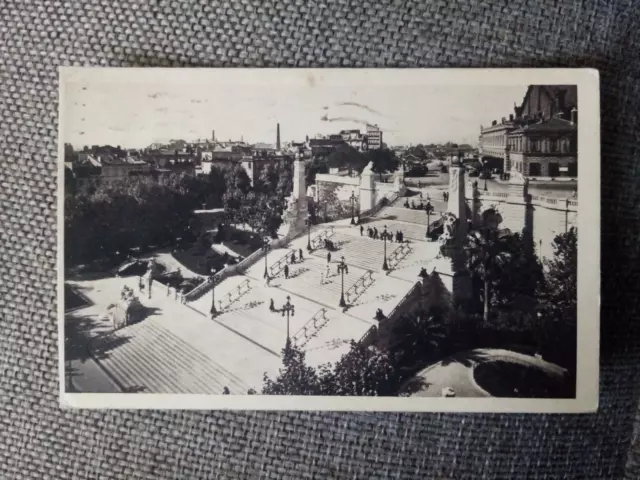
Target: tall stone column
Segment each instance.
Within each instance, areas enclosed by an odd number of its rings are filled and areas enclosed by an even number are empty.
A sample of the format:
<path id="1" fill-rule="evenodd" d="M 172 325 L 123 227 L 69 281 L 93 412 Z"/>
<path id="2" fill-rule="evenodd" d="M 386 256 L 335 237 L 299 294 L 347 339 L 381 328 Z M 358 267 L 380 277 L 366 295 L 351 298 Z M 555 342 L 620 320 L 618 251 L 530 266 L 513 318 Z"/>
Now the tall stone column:
<path id="1" fill-rule="evenodd" d="M 375 188 L 375 175 L 371 168 L 371 162 L 363 170 L 360 178 L 359 199 L 361 212 L 370 211 L 376 204 L 375 199 L 376 195 Z"/>
<path id="2" fill-rule="evenodd" d="M 291 196 L 288 199 L 287 209 L 283 215 L 284 221 L 288 226 L 288 236 L 292 238 L 305 231 L 306 225 L 306 221 L 308 217 L 308 202 L 306 184 L 306 177 L 304 161 L 301 155 L 297 154 L 294 161 L 293 184 L 293 188 Z"/>
<path id="3" fill-rule="evenodd" d="M 447 260 L 436 270 L 444 285 L 451 294 L 451 300 L 453 304 L 469 299 L 471 295 L 471 281 L 466 265 L 466 253 L 464 249 L 468 230 L 468 223 L 465 186 L 465 169 L 462 163 L 462 157 L 460 156 L 451 161 L 450 171 L 449 196 L 447 211 L 444 216 L 444 231 L 439 240 L 442 257 Z"/>

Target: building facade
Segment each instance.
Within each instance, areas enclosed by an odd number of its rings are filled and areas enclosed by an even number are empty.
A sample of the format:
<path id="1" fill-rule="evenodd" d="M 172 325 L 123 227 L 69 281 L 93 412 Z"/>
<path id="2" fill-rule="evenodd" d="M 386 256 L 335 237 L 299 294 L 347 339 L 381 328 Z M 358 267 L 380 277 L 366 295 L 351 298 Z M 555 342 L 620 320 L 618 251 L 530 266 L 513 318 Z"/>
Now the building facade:
<path id="1" fill-rule="evenodd" d="M 577 87 L 570 85 L 530 85 L 520 106 L 514 106 L 514 112 L 499 122 L 494 120 L 491 126 L 481 128 L 479 153 L 482 163 L 488 168 L 509 171 L 513 169 L 528 177 L 577 177 Z"/>
<path id="2" fill-rule="evenodd" d="M 376 125 L 367 125 L 367 143 L 368 149 L 379 149 L 383 147 L 383 139 L 382 130 Z"/>

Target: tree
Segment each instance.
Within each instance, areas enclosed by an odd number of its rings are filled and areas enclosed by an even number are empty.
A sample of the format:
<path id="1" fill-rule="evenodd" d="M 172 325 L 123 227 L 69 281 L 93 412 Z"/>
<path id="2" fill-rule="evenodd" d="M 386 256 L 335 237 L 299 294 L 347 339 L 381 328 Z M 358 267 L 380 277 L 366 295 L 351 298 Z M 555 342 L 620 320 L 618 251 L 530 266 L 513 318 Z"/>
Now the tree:
<path id="1" fill-rule="evenodd" d="M 332 371 L 324 369 L 321 382 L 326 388 L 332 384 L 331 394 L 345 396 L 391 396 L 396 394 L 399 386 L 399 381 L 388 355 L 373 347 L 366 347 L 352 340 L 350 344 L 350 349 L 337 363 Z"/>
<path id="2" fill-rule="evenodd" d="M 275 380 L 270 380 L 266 374 L 264 376 L 264 385 L 261 393 L 271 395 L 317 395 L 321 393 L 320 388 L 320 381 L 314 368 L 305 364 L 305 352 L 301 349 L 287 341 L 287 344 L 282 351 L 283 365 L 278 374 Z"/>
<path id="3" fill-rule="evenodd" d="M 380 181 L 382 181 L 382 174 L 385 173 L 397 171 L 399 165 L 399 161 L 395 155 L 395 152 L 385 149 L 375 149 L 373 150 L 369 150 L 366 155 L 367 161 L 372 163 L 372 172 L 380 174 Z"/>
<path id="4" fill-rule="evenodd" d="M 513 254 L 510 247 L 510 232 L 498 230 L 497 225 L 502 219 L 493 223 L 485 221 L 485 226 L 469 234 L 466 249 L 469 270 L 482 281 L 483 318 L 486 325 L 490 321 L 491 286 L 499 277 Z M 484 212 L 489 215 L 499 216 L 498 212 Z"/>
<path id="5" fill-rule="evenodd" d="M 331 168 L 347 168 L 350 176 L 353 171 L 361 172 L 363 168 L 367 165 L 368 161 L 367 157 L 356 149 L 348 145 L 345 145 L 338 148 L 326 157 L 326 163 Z"/>
<path id="6" fill-rule="evenodd" d="M 538 292 L 541 299 L 540 320 L 545 324 L 545 348 L 562 364 L 575 373 L 576 358 L 577 314 L 577 262 L 578 232 L 573 227 L 565 233 L 555 236 L 553 243 L 554 257 L 547 262 L 546 282 Z"/>
<path id="7" fill-rule="evenodd" d="M 397 321 L 393 330 L 392 354 L 394 367 L 401 373 L 405 371 L 411 373 L 439 356 L 445 348 L 446 335 L 444 325 L 444 312 L 436 306 L 427 311 L 421 309 L 413 313 L 402 315 Z"/>

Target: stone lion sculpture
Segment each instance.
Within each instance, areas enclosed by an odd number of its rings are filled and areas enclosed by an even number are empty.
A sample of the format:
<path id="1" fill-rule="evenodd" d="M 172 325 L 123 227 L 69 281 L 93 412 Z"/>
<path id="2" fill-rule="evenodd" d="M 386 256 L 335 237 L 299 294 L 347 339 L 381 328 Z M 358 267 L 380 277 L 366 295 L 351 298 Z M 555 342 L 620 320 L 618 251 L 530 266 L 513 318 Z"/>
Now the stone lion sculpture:
<path id="1" fill-rule="evenodd" d="M 443 225 L 443 232 L 440 236 L 438 240 L 440 247 L 450 245 L 453 241 L 455 237 L 456 232 L 456 228 L 458 219 L 453 213 L 448 212 L 442 215 Z"/>

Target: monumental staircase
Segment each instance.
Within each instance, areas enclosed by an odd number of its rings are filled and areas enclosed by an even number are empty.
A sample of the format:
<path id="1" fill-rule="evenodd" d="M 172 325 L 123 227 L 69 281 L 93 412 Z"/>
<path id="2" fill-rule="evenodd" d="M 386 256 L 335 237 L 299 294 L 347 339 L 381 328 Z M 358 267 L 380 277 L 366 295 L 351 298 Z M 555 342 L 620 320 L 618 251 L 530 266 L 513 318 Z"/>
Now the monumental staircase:
<path id="1" fill-rule="evenodd" d="M 350 348 L 350 341 L 371 340 L 380 324 L 374 317 L 379 308 L 390 319 L 407 310 L 407 305 L 416 300 L 419 269 L 428 266 L 436 251 L 436 245 L 410 235 L 410 228 L 425 229 L 424 223 L 413 223 L 408 220 L 421 220 L 414 211 L 387 206 L 378 212 L 370 224 L 387 221 L 394 214 L 408 243 L 387 242 L 386 249 L 389 271 L 383 270 L 384 241 L 360 235 L 359 227 L 337 222 L 332 226 L 316 226 L 309 235 L 302 235 L 290 241 L 276 240 L 266 253 L 260 249 L 228 272 L 222 272 L 181 299 L 157 290 L 147 303 L 162 313 L 93 341 L 96 354 L 96 358 L 125 391 L 204 393 L 221 393 L 226 386 L 232 393 L 245 393 L 250 388 L 260 389 L 264 372 L 274 379 L 282 361 L 281 356 L 288 334 L 291 341 L 305 351 L 308 363 L 315 366 L 339 360 Z M 295 307 L 294 315 L 288 318 L 281 311 L 288 298 Z M 344 288 L 337 267 L 343 256 L 348 267 L 344 275 Z M 330 239 L 335 246 L 328 264 L 324 238 Z M 265 263 L 271 280 L 267 283 L 264 277 Z M 339 306 L 342 291 L 347 307 Z M 307 252 L 309 238 L 314 249 Z M 286 264 L 289 272 L 288 279 L 283 272 Z M 110 342 L 116 348 L 103 348 Z M 215 300 L 215 315 L 210 314 Z M 300 249 L 304 259 L 299 259 Z"/>

